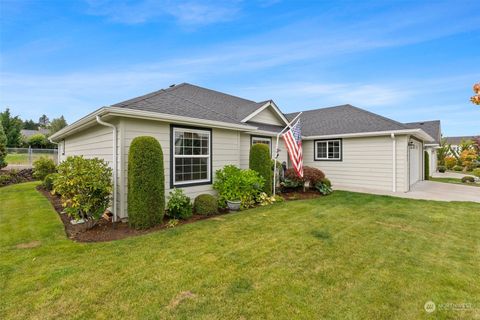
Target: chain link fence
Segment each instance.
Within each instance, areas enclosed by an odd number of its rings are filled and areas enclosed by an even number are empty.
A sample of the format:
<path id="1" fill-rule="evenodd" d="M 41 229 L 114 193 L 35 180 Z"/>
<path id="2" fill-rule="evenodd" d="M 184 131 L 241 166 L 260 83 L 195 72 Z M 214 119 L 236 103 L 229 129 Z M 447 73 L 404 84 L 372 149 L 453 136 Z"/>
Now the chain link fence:
<path id="1" fill-rule="evenodd" d="M 58 149 L 48 149 L 26 148 L 7 148 L 7 155 L 5 160 L 8 164 L 8 168 L 28 168 L 33 166 L 33 162 L 41 157 L 46 157 L 52 159 L 57 165 L 58 159 Z"/>

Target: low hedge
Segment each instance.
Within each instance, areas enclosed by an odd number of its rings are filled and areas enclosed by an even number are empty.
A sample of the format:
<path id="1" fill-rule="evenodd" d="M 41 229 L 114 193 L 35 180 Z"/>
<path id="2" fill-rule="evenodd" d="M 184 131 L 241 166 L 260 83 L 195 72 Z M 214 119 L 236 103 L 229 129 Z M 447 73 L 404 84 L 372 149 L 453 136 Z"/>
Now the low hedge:
<path id="1" fill-rule="evenodd" d="M 463 167 L 458 165 L 455 165 L 453 168 L 454 171 L 462 171 L 463 169 Z"/>
<path id="2" fill-rule="evenodd" d="M 57 173 L 50 173 L 52 174 L 48 174 L 43 181 L 43 185 L 48 191 L 52 191 L 54 187 L 54 183 L 57 178 L 58 178 L 59 174 Z"/>
<path id="3" fill-rule="evenodd" d="M 463 176 L 465 177 L 461 177 L 463 178 L 461 179 L 463 183 L 474 183 L 475 181 L 474 177 L 470 176 Z"/>
<path id="4" fill-rule="evenodd" d="M 51 158 L 45 157 L 40 157 L 40 158 L 33 162 L 33 177 L 39 180 L 44 180 L 47 175 L 56 172 L 56 167 L 54 162 Z"/>
<path id="5" fill-rule="evenodd" d="M 213 215 L 218 213 L 218 200 L 213 196 L 209 194 L 202 194 L 198 196 L 197 196 L 194 201 L 194 212 L 201 215 Z"/>

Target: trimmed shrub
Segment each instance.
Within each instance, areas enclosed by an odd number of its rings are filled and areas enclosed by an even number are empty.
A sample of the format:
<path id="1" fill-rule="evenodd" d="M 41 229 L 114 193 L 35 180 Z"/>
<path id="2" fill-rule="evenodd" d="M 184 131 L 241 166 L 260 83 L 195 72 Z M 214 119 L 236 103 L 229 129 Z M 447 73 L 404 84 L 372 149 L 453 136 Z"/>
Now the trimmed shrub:
<path id="1" fill-rule="evenodd" d="M 451 169 L 456 165 L 457 161 L 456 157 L 448 156 L 444 159 L 445 166 L 447 169 Z"/>
<path id="2" fill-rule="evenodd" d="M 255 171 L 249 169 L 245 170 L 241 170 L 233 165 L 228 165 L 221 169 L 216 171 L 216 178 L 213 187 L 219 193 L 219 205 L 225 208 L 227 200 L 234 201 L 241 201 L 242 208 L 247 208 L 253 206 L 258 195 L 262 192 L 264 185 L 264 179 Z"/>
<path id="3" fill-rule="evenodd" d="M 218 213 L 218 203 L 217 199 L 213 196 L 209 194 L 202 194 L 198 196 L 197 196 L 194 201 L 194 209 L 195 213 L 202 215 L 213 215 Z"/>
<path id="4" fill-rule="evenodd" d="M 429 155 L 427 151 L 424 151 L 424 178 L 425 180 L 429 180 L 430 176 L 430 168 L 429 166 L 430 162 Z"/>
<path id="5" fill-rule="evenodd" d="M 461 165 L 468 171 L 470 171 L 474 169 L 476 165 L 475 166 L 475 162 L 477 158 L 477 152 L 473 149 L 469 149 L 467 150 L 463 150 L 461 153 L 460 157 Z"/>
<path id="6" fill-rule="evenodd" d="M 44 180 L 47 175 L 56 172 L 56 167 L 54 162 L 51 158 L 45 157 L 40 157 L 40 158 L 33 162 L 33 177 L 39 180 Z"/>
<path id="7" fill-rule="evenodd" d="M 7 142 L 7 138 L 5 133 L 3 127 L 2 123 L 0 121 L 0 169 L 1 169 L 7 166 L 8 164 L 5 160 L 7 153 L 6 148 Z"/>
<path id="8" fill-rule="evenodd" d="M 44 134 L 39 133 L 31 136 L 27 139 L 27 143 L 33 148 L 41 148 L 47 146 L 49 142 Z"/>
<path id="9" fill-rule="evenodd" d="M 466 176 L 462 177 L 461 181 L 464 183 L 474 183 L 475 181 L 474 177 L 470 176 Z"/>
<path id="10" fill-rule="evenodd" d="M 192 207 L 191 200 L 188 196 L 184 194 L 183 190 L 175 188 L 169 192 L 169 199 L 167 205 L 167 215 L 172 218 L 177 219 L 187 219 L 191 217 L 193 213 L 192 212 Z"/>
<path id="11" fill-rule="evenodd" d="M 310 188 L 314 188 L 316 184 L 325 178 L 325 174 L 320 170 L 316 168 L 306 166 L 302 169 L 304 169 L 304 177 L 302 178 L 298 177 L 298 176 L 292 167 L 286 170 L 285 175 L 286 178 L 297 182 L 302 182 L 304 183 L 309 182 Z"/>
<path id="12" fill-rule="evenodd" d="M 57 173 L 50 173 L 45 177 L 43 181 L 43 185 L 48 191 L 52 191 L 54 186 L 54 183 L 57 178 L 60 175 Z"/>
<path id="13" fill-rule="evenodd" d="M 446 167 L 444 166 L 438 166 L 438 168 L 437 168 L 440 173 L 445 173 L 446 171 Z"/>
<path id="14" fill-rule="evenodd" d="M 328 187 L 332 187 L 332 185 L 331 181 L 327 178 L 323 178 L 321 181 L 321 183 L 322 183 L 328 186 Z"/>
<path id="15" fill-rule="evenodd" d="M 92 159 L 86 159 L 81 156 L 70 156 L 58 166 L 58 176 L 54 179 L 53 186 L 54 184 L 53 192 L 61 195 L 63 207 L 68 215 L 76 219 L 95 220 L 99 218 L 106 210 L 110 202 L 110 198 L 112 191 L 112 170 L 104 160 L 96 158 Z"/>
<path id="16" fill-rule="evenodd" d="M 472 173 L 474 176 L 479 177 L 480 177 L 480 168 L 477 168 L 473 170 Z"/>
<path id="17" fill-rule="evenodd" d="M 265 181 L 263 191 L 268 195 L 272 194 L 273 181 L 272 180 L 273 171 L 272 173 L 272 161 L 270 155 L 270 150 L 267 144 L 253 144 L 250 149 L 249 164 L 249 168 L 259 173 L 259 174 Z"/>
<path id="18" fill-rule="evenodd" d="M 160 144 L 154 137 L 144 136 L 134 138 L 130 146 L 128 161 L 128 206 L 129 226 L 136 228 L 146 228 L 151 227 L 162 222 L 165 209 L 165 184 L 163 154 Z"/>
<path id="19" fill-rule="evenodd" d="M 462 166 L 456 165 L 453 167 L 454 172 L 455 171 L 462 171 L 463 170 Z"/>

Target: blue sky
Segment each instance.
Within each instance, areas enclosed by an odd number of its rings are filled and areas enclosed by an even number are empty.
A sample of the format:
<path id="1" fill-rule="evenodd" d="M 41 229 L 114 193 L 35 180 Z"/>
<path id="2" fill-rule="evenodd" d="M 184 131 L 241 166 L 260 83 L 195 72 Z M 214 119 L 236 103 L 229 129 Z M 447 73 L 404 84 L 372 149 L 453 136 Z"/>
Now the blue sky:
<path id="1" fill-rule="evenodd" d="M 63 114 L 70 123 L 100 107 L 183 82 L 191 83 L 258 101 L 273 99 L 285 113 L 348 103 L 403 122 L 440 119 L 445 136 L 480 134 L 480 109 L 469 102 L 473 84 L 480 81 L 480 18 L 477 1 L 392 1 L 374 2 L 352 1 L 185 1 L 118 1 L 100 0 L 78 1 L 0 1 L 0 109 L 8 106 L 21 117 L 37 119 L 43 112 L 53 118 Z"/>

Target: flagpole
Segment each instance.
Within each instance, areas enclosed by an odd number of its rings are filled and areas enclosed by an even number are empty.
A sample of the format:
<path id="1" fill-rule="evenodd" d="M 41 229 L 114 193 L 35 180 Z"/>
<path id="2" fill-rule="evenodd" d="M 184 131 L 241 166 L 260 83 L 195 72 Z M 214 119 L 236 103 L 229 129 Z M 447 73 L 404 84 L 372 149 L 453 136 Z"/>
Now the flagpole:
<path id="1" fill-rule="evenodd" d="M 277 168 L 278 148 L 279 138 L 282 133 L 288 128 L 291 128 L 291 124 L 295 122 L 303 112 L 300 112 L 293 120 L 289 122 L 285 128 L 284 128 L 277 134 L 276 139 L 275 154 L 274 163 L 274 167 L 273 186 L 273 196 L 277 195 L 276 194 L 276 176 L 277 172 L 276 168 Z"/>

